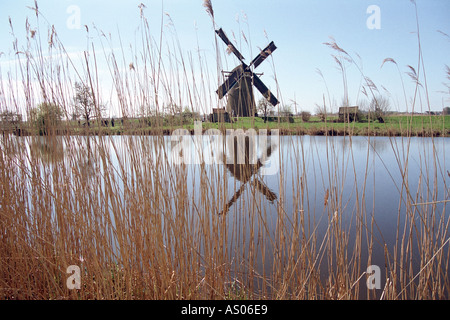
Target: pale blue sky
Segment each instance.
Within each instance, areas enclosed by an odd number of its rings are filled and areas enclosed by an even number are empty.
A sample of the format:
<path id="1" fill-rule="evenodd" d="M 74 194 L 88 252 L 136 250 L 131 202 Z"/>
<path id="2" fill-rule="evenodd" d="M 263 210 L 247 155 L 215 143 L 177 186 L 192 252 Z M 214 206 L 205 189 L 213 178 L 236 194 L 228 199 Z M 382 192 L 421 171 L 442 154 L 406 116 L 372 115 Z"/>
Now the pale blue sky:
<path id="1" fill-rule="evenodd" d="M 391 96 L 392 109 L 402 111 L 406 109 L 401 79 L 394 64 L 386 64 L 380 68 L 384 58 L 393 58 L 398 64 L 406 89 L 407 100 L 411 101 L 414 94 L 414 83 L 406 73 L 409 65 L 417 69 L 419 53 L 414 5 L 408 0 L 382 0 L 264 1 L 212 0 L 216 25 L 223 28 L 230 38 L 235 34 L 238 41 L 237 46 L 248 62 L 270 41 L 274 41 L 278 48 L 273 54 L 273 61 L 266 61 L 254 71 L 265 73 L 261 79 L 278 97 L 285 104 L 297 103 L 297 111 L 304 110 L 314 111 L 316 104 L 322 104 L 323 96 L 335 102 L 335 112 L 344 95 L 342 77 L 332 56 L 337 53 L 322 43 L 330 41 L 330 36 L 362 66 L 364 74 L 374 82 L 383 94 L 387 94 L 382 87 L 386 88 Z M 119 48 L 118 31 L 119 29 L 123 47 L 134 46 L 140 23 L 138 4 L 142 2 L 146 5 L 145 14 L 150 24 L 153 38 L 159 39 L 162 18 L 165 38 L 171 44 L 173 36 L 166 12 L 173 22 L 185 57 L 199 49 L 207 60 L 211 81 L 212 95 L 217 85 L 216 54 L 214 44 L 215 36 L 211 20 L 203 6 L 203 0 L 190 1 L 170 0 L 161 1 L 51 0 L 42 0 L 37 2 L 40 11 L 47 21 L 40 19 L 41 40 L 46 44 L 48 23 L 54 26 L 67 51 L 75 53 L 85 51 L 87 42 L 85 24 L 89 27 L 93 42 L 99 37 L 93 26 L 107 34 L 112 34 L 114 48 Z M 437 30 L 450 34 L 450 0 L 417 0 L 422 50 L 431 110 L 441 110 L 443 105 L 450 106 L 450 97 L 443 83 L 447 82 L 444 65 L 450 65 L 450 39 Z M 36 21 L 33 11 L 26 7 L 34 7 L 34 1 L 1 1 L 0 9 L 0 64 L 3 79 L 11 66 L 8 62 L 14 57 L 8 17 L 12 20 L 19 47 L 25 45 L 25 21 L 28 16 L 32 28 L 36 27 Z M 350 103 L 355 105 L 361 97 L 361 74 L 354 65 L 348 64 L 347 77 Z M 380 29 L 369 29 L 366 23 L 371 14 L 367 13 L 367 9 L 371 4 L 380 7 Z M 72 14 L 66 10 L 73 5 L 80 9 L 80 29 L 69 29 L 66 24 Z M 227 56 L 223 62 L 224 68 L 232 69 L 239 62 L 232 56 Z M 415 110 L 428 110 L 422 90 L 422 104 L 417 103 Z M 316 70 L 321 70 L 329 90 L 329 97 L 323 80 Z M 251 42 L 250 48 L 240 35 L 242 31 Z M 98 68 L 106 68 L 101 63 Z M 274 74 L 278 82 L 277 90 Z M 424 85 L 424 77 L 420 78 Z"/>

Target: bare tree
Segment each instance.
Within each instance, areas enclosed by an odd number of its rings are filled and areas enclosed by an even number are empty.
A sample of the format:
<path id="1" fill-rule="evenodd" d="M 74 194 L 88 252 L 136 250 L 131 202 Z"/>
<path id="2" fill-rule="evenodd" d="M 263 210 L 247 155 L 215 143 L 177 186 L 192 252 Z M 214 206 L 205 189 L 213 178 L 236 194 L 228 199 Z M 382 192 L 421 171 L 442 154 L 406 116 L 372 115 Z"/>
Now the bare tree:
<path id="1" fill-rule="evenodd" d="M 373 116 L 376 119 L 381 123 L 384 123 L 384 119 L 387 112 L 390 111 L 390 104 L 389 99 L 383 96 L 379 95 L 378 96 L 374 96 L 371 101 L 369 107 L 369 115 Z"/>
<path id="2" fill-rule="evenodd" d="M 258 102 L 257 107 L 257 111 L 263 113 L 264 115 L 264 122 L 265 124 L 267 120 L 267 116 L 271 109 L 273 109 L 273 107 L 269 102 L 269 101 L 264 98 L 261 98 Z"/>
<path id="3" fill-rule="evenodd" d="M 293 115 L 292 109 L 291 106 L 287 105 L 283 105 L 280 109 L 279 111 L 279 115 L 283 117 L 292 117 Z"/>
<path id="4" fill-rule="evenodd" d="M 0 113 L 0 122 L 2 126 L 2 128 L 17 128 L 17 125 L 22 122 L 22 115 L 16 112 L 10 111 L 11 110 L 6 110 Z"/>
<path id="5" fill-rule="evenodd" d="M 97 117 L 102 117 L 103 112 L 105 111 L 105 107 L 101 105 L 98 101 L 95 101 L 92 91 L 90 87 L 81 83 L 76 82 L 75 84 L 76 94 L 74 99 L 75 103 L 75 113 L 80 117 L 85 120 L 87 126 L 90 126 L 90 120 Z"/>
<path id="6" fill-rule="evenodd" d="M 321 106 L 321 105 L 316 104 L 315 112 L 316 116 L 318 116 L 323 123 L 326 119 L 327 115 L 327 110 L 325 105 Z"/>
<path id="7" fill-rule="evenodd" d="M 357 106 L 360 108 L 358 109 L 364 112 L 367 113 L 371 110 L 369 110 L 369 105 L 368 100 L 364 99 L 361 99 L 357 101 Z"/>

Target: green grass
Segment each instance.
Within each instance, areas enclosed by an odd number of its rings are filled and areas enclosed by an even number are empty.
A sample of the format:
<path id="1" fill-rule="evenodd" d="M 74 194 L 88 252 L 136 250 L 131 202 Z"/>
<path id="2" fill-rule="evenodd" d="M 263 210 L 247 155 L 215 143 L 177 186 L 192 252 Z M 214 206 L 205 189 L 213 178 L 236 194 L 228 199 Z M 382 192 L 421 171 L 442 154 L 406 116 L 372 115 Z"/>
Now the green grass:
<path id="1" fill-rule="evenodd" d="M 259 118 L 254 118 L 253 123 L 251 118 L 239 120 L 233 124 L 226 124 L 225 127 L 247 129 L 251 128 L 260 129 L 280 129 L 285 134 L 301 134 L 320 135 L 331 132 L 335 134 L 370 135 L 380 135 L 385 136 L 398 135 L 429 136 L 433 135 L 448 136 L 450 133 L 450 116 L 387 116 L 384 124 L 377 121 L 367 122 L 359 122 L 343 123 L 335 122 L 337 117 L 329 117 L 326 122 L 320 121 L 318 117 L 311 117 L 310 122 L 303 122 L 300 117 L 295 117 L 293 123 L 287 122 L 276 122 L 278 121 L 264 123 L 263 119 Z"/>
<path id="2" fill-rule="evenodd" d="M 396 136 L 450 136 L 450 115 L 440 116 L 416 115 L 392 115 L 386 117 L 384 124 L 377 121 L 370 121 L 343 123 L 337 122 L 337 117 L 328 117 L 326 122 L 320 121 L 319 117 L 311 117 L 310 121 L 306 122 L 302 121 L 301 117 L 293 117 L 293 122 L 286 121 L 285 119 L 264 122 L 263 118 L 257 117 L 252 117 L 235 119 L 232 123 L 220 123 L 202 122 L 202 130 L 217 129 L 224 131 L 227 129 L 254 129 L 257 131 L 261 129 L 280 129 L 280 134 L 285 135 L 295 134 L 314 135 L 345 135 Z M 92 134 L 115 135 L 141 134 L 145 135 L 164 134 L 171 134 L 173 130 L 182 128 L 192 132 L 194 131 L 194 120 L 189 120 L 182 122 L 181 119 L 175 119 L 164 121 L 159 125 L 148 126 L 137 119 L 129 120 L 124 124 L 117 120 L 114 127 L 100 127 L 94 123 L 89 128 L 83 127 L 79 127 L 76 122 L 70 121 L 70 125 L 65 127 L 71 127 L 70 133 L 76 135 Z"/>

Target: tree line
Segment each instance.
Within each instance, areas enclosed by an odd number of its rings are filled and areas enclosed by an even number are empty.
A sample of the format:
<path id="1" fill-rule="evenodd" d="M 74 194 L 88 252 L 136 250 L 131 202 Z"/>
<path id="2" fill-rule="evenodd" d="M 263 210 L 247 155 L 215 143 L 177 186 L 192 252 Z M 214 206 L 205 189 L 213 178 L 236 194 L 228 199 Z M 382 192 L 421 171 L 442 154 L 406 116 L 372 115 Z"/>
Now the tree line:
<path id="1" fill-rule="evenodd" d="M 106 107 L 95 100 L 95 96 L 90 87 L 80 82 L 75 82 L 75 95 L 73 101 L 74 110 L 72 114 L 72 120 L 76 120 L 81 119 L 84 123 L 78 122 L 84 126 L 90 126 L 92 121 L 96 119 L 102 119 L 105 111 Z M 46 101 L 39 104 L 37 107 L 31 108 L 27 111 L 27 119 L 37 133 L 41 135 L 48 135 L 53 131 L 57 130 L 64 116 L 64 112 L 62 107 L 58 103 L 50 101 Z M 12 131 L 19 130 L 19 125 L 23 119 L 21 113 L 8 110 L 4 110 L 0 115 L 0 119 L 3 131 Z"/>

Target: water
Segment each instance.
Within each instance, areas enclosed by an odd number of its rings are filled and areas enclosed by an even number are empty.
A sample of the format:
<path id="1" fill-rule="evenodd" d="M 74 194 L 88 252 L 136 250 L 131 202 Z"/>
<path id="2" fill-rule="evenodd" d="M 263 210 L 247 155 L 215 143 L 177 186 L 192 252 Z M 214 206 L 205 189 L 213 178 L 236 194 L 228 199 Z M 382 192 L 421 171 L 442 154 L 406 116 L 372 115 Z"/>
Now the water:
<path id="1" fill-rule="evenodd" d="M 220 136 L 203 135 L 199 137 L 190 136 L 180 140 L 173 137 L 131 136 L 93 137 L 65 137 L 50 141 L 46 138 L 14 137 L 3 143 L 9 155 L 31 171 L 39 167 L 43 176 L 51 177 L 54 171 L 66 167 L 73 167 L 104 188 L 104 175 L 109 172 L 117 183 L 115 190 L 124 213 L 133 187 L 145 187 L 140 180 L 144 177 L 151 184 L 158 178 L 170 199 L 172 210 L 166 207 L 153 214 L 172 211 L 170 215 L 164 214 L 162 225 L 177 216 L 180 203 L 176 198 L 178 190 L 183 190 L 191 207 L 183 217 L 193 233 L 204 224 L 204 215 L 210 215 L 227 226 L 218 229 L 208 222 L 211 232 L 218 232 L 227 245 L 226 256 L 234 277 L 256 275 L 272 275 L 274 270 L 297 261 L 299 269 L 302 265 L 305 244 L 315 243 L 313 260 L 322 255 L 315 265 L 321 272 L 322 281 L 326 281 L 330 270 L 326 251 L 320 245 L 329 243 L 331 230 L 342 232 L 347 248 L 349 262 L 360 258 L 358 275 L 371 264 L 381 266 L 384 284 L 386 260 L 393 261 L 405 236 L 419 239 L 425 234 L 432 235 L 432 242 L 437 244 L 449 236 L 447 230 L 434 229 L 448 220 L 450 191 L 448 186 L 450 181 L 450 139 L 444 138 L 285 136 L 264 137 L 256 136 L 254 153 L 245 142 L 242 149 L 246 151 L 238 162 L 238 146 Z M 420 249 L 415 240 L 410 256 L 415 274 L 420 270 Z M 198 253 L 205 256 L 212 250 L 205 240 L 199 240 Z M 106 201 L 115 228 L 113 203 Z M 32 164 L 32 153 L 42 160 L 40 165 Z M 170 233 L 164 233 L 164 244 L 171 244 Z M 112 241 L 113 251 L 120 252 L 117 241 Z M 262 287 L 261 281 L 255 281 L 256 290 Z M 352 253 L 356 247 L 359 253 L 357 258 Z M 54 182 L 50 178 L 48 182 L 50 190 Z M 194 207 L 210 211 L 200 213 Z"/>

